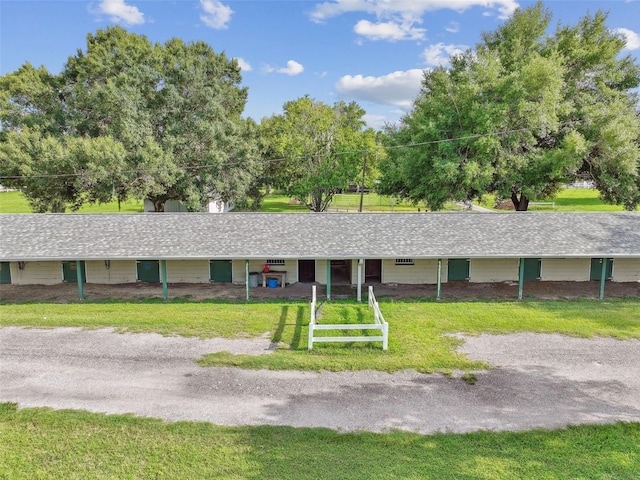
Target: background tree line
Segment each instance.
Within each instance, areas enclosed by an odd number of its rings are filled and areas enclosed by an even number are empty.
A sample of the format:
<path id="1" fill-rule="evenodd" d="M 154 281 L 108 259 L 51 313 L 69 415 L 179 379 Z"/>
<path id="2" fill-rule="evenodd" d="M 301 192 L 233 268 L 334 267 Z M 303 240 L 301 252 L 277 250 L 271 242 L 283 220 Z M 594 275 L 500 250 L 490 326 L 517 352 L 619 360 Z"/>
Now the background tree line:
<path id="1" fill-rule="evenodd" d="M 258 208 L 265 187 L 277 187 L 314 211 L 324 211 L 335 194 L 353 184 L 361 184 L 363 172 L 369 188 L 379 179 L 379 192 L 440 209 L 448 200 L 473 201 L 489 193 L 512 202 L 516 210 L 527 210 L 529 200 L 552 197 L 562 185 L 578 178 L 593 179 L 604 201 L 635 209 L 640 202 L 640 124 L 637 89 L 640 84 L 640 69 L 630 55 L 623 56 L 624 40 L 605 26 L 606 13 L 585 16 L 576 26 L 558 26 L 552 36 L 547 33 L 552 14 L 540 3 L 516 13 L 496 31 L 483 34 L 482 41 L 473 49 L 452 58 L 449 66 L 425 71 L 421 90 L 411 109 L 398 124 L 379 132 L 365 128 L 364 111 L 356 102 L 328 105 L 307 96 L 284 103 L 283 112 L 257 123 L 241 117 L 247 98 L 237 63 L 203 42 L 187 43 L 177 39 L 156 45 L 117 26 L 88 35 L 86 49 L 70 57 L 59 75 L 27 64 L 0 79 L 0 183 L 20 188 L 36 211 L 62 212 L 89 202 L 148 198 L 160 212 L 168 200 L 180 200 L 191 211 L 201 211 L 212 196 Z"/>

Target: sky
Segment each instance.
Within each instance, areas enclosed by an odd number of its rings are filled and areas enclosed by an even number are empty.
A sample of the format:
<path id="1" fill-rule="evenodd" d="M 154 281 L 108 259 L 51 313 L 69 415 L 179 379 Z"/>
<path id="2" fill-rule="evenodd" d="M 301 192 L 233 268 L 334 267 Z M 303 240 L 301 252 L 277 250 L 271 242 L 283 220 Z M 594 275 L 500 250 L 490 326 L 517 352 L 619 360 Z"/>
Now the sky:
<path id="1" fill-rule="evenodd" d="M 482 32 L 496 30 L 516 9 L 533 5 L 531 1 L 499 0 L 185 0 L 0 0 L 0 76 L 14 71 L 27 62 L 37 67 L 44 65 L 51 73 L 59 73 L 69 57 L 86 48 L 86 35 L 109 26 L 119 25 L 134 33 L 147 36 L 150 41 L 163 43 L 175 37 L 188 41 L 204 40 L 217 52 L 237 59 L 242 69 L 242 85 L 250 89 L 244 115 L 257 121 L 282 112 L 283 103 L 306 95 L 328 104 L 338 101 L 355 101 L 366 111 L 365 120 L 373 129 L 396 121 L 410 109 L 419 89 L 424 70 L 448 63 L 450 55 L 480 43 Z M 552 30 L 559 24 L 574 25 L 586 14 L 602 10 L 609 12 L 607 26 L 627 39 L 625 52 L 640 59 L 640 0 L 549 0 L 544 3 L 553 13 Z"/>

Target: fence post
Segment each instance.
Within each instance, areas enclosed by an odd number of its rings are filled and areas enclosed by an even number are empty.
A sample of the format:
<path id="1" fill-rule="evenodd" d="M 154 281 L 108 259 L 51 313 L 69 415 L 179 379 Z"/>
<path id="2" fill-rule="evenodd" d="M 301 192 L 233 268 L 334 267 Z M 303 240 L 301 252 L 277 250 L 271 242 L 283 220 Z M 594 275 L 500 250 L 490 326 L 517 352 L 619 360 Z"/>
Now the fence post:
<path id="1" fill-rule="evenodd" d="M 312 287 L 312 300 L 310 306 L 310 318 L 308 336 L 308 351 L 311 351 L 313 347 L 314 328 L 315 322 L 315 315 L 316 293 L 316 287 L 314 284 Z"/>
<path id="2" fill-rule="evenodd" d="M 383 349 L 385 352 L 388 348 L 388 322 L 387 324 L 386 322 L 382 324 L 383 332 Z"/>

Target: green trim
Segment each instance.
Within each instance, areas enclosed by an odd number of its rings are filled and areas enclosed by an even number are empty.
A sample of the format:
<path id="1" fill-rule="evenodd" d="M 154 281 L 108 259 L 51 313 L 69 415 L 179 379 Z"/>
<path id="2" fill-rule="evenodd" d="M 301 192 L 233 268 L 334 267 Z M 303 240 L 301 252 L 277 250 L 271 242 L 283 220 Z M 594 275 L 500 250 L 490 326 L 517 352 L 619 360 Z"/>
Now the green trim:
<path id="1" fill-rule="evenodd" d="M 442 259 L 440 258 L 438 259 L 437 268 L 437 282 L 436 299 L 439 300 L 441 299 L 442 287 Z"/>
<path id="2" fill-rule="evenodd" d="M 78 287 L 78 295 L 80 300 L 84 300 L 84 291 L 83 287 L 84 279 L 84 268 L 83 270 L 84 265 L 82 261 L 78 260 L 76 262 L 76 272 Z"/>
<path id="3" fill-rule="evenodd" d="M 161 260 L 160 262 L 161 278 L 163 290 L 163 298 L 164 300 L 168 300 L 168 292 L 167 277 L 166 260 Z"/>
<path id="4" fill-rule="evenodd" d="M 249 260 L 245 260 L 245 275 L 246 295 L 246 300 L 249 301 L 250 299 L 250 293 L 249 272 Z"/>
<path id="5" fill-rule="evenodd" d="M 326 260 L 327 277 L 326 288 L 326 292 L 327 300 L 331 300 L 331 260 Z"/>

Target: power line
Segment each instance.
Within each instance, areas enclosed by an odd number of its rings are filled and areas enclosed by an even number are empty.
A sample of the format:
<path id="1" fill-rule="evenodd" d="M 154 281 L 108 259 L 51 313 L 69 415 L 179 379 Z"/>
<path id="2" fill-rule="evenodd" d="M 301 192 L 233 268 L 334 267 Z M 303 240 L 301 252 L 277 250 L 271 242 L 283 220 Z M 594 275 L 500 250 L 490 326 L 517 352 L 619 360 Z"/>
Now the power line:
<path id="1" fill-rule="evenodd" d="M 501 136 L 529 131 L 539 130 L 539 128 L 528 127 L 530 128 L 511 129 L 488 133 L 467 135 L 458 137 L 419 142 L 401 145 L 383 146 L 377 146 L 388 150 L 395 150 L 405 148 L 412 148 L 422 146 L 468 140 L 491 136 Z M 291 157 L 285 157 L 259 160 L 259 162 L 265 164 L 278 162 L 302 160 L 311 157 L 322 157 L 361 154 L 366 154 L 374 151 L 373 147 L 362 149 L 315 155 L 303 155 Z M 20 175 L 12 175 L 0 176 L 0 181 L 5 180 L 13 180 L 47 178 L 70 178 L 87 176 L 88 171 L 74 173 L 48 174 Z M 227 162 L 220 164 L 208 164 L 202 165 L 177 167 L 176 170 L 180 170 L 185 172 L 204 170 L 211 168 L 217 168 L 221 169 L 235 166 L 244 162 L 239 160 L 235 162 Z M 120 175 L 127 174 L 152 174 L 161 172 L 161 169 L 134 169 L 116 172 Z M 582 122 L 582 120 L 561 123 L 558 127 L 562 127 Z M 105 173 L 109 176 L 109 171 Z"/>

